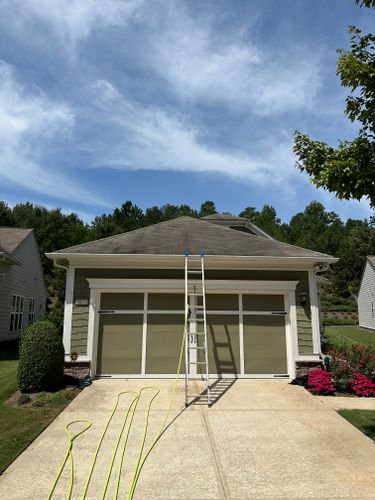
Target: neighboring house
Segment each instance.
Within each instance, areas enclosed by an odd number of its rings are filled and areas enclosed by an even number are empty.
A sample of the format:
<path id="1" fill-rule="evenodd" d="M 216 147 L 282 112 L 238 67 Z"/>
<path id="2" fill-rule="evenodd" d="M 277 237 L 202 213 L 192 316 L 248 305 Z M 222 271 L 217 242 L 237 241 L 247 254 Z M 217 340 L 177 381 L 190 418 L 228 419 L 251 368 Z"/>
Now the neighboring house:
<path id="1" fill-rule="evenodd" d="M 25 229 L 5 227 L 0 227 L 0 341 L 17 339 L 22 331 L 26 327 L 36 319 L 45 314 L 47 295 L 39 251 L 33 229 Z"/>
<path id="2" fill-rule="evenodd" d="M 197 255 L 204 251 L 205 261 L 207 316 L 209 344 L 209 365 L 211 376 L 228 377 L 295 378 L 297 365 L 320 363 L 319 307 L 316 274 L 338 260 L 330 256 L 276 241 L 242 218 L 217 214 L 200 219 L 182 217 L 144 228 L 46 254 L 57 264 L 67 269 L 64 338 L 66 354 L 77 352 L 80 360 L 89 362 L 92 375 L 102 376 L 150 378 L 169 378 L 175 375 L 184 322 L 184 252 Z"/>
<path id="3" fill-rule="evenodd" d="M 358 312 L 359 326 L 371 329 L 375 329 L 375 256 L 367 256 L 358 295 Z"/>

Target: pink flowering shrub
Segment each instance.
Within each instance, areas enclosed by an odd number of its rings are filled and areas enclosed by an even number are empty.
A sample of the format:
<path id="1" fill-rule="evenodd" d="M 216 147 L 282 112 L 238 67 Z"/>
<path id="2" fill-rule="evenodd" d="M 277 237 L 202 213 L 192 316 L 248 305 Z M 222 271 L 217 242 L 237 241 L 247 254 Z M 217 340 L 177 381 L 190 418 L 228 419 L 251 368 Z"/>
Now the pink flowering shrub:
<path id="1" fill-rule="evenodd" d="M 361 375 L 371 382 L 375 382 L 375 355 L 372 347 L 356 344 L 350 344 L 338 347 L 330 352 L 331 361 L 330 366 L 330 371 L 332 372 L 335 389 L 341 392 L 353 392 L 358 395 L 355 391 L 353 386 L 355 378 L 355 375 Z"/>
<path id="2" fill-rule="evenodd" d="M 318 368 L 310 371 L 308 377 L 308 382 L 307 387 L 312 394 L 323 395 L 328 395 L 334 393 L 334 386 L 332 382 L 332 374 L 322 369 Z"/>
<path id="3" fill-rule="evenodd" d="M 352 389 L 354 393 L 358 396 L 363 396 L 368 397 L 375 396 L 375 383 L 369 378 L 363 375 L 358 373 L 354 373 L 352 380 Z"/>

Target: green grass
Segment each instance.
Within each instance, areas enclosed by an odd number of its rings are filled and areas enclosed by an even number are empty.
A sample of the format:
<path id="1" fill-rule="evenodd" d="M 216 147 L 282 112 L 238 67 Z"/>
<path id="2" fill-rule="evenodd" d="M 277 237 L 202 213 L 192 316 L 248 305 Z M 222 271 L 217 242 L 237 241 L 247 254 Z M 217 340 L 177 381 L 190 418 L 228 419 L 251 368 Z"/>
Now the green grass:
<path id="1" fill-rule="evenodd" d="M 0 438 L 0 473 L 2 473 L 11 462 L 32 442 L 63 409 L 73 397 L 72 391 L 67 391 L 63 390 L 56 393 L 51 396 L 46 395 L 44 405 L 36 408 L 14 407 L 6 404 L 6 400 L 17 390 L 17 374 L 18 356 L 17 352 L 14 348 L 8 349 L 4 349 L 1 345 L 0 350 L 0 423 L 1 427 Z"/>
<path id="2" fill-rule="evenodd" d="M 337 412 L 366 435 L 375 441 L 375 410 L 350 410 L 344 409 Z"/>
<path id="3" fill-rule="evenodd" d="M 375 333 L 359 327 L 360 326 L 348 325 L 344 325 L 340 326 L 326 326 L 324 329 L 324 334 L 327 340 L 327 343 L 333 345 L 341 345 L 344 343 L 356 343 L 373 346 L 375 349 Z"/>

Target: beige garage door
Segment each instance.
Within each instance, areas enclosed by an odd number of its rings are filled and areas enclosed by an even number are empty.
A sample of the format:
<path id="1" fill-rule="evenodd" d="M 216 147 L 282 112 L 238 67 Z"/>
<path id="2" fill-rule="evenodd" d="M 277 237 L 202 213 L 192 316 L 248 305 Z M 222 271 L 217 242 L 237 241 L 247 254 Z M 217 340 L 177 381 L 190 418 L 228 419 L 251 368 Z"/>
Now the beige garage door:
<path id="1" fill-rule="evenodd" d="M 100 315 L 98 346 L 98 350 L 97 373 L 102 375 L 119 374 L 141 374 L 142 345 L 143 315 L 135 314 L 109 314 Z"/>
<path id="2" fill-rule="evenodd" d="M 284 296 L 280 295 L 243 295 L 243 322 L 244 344 L 244 373 L 249 375 L 254 374 L 266 375 L 270 374 L 279 375 L 285 375 L 288 373 L 287 362 Z"/>
<path id="3" fill-rule="evenodd" d="M 103 293 L 101 299 L 98 346 L 97 373 L 103 375 L 117 374 L 122 375 L 172 375 L 176 373 L 184 325 L 184 295 L 167 293 L 140 293 Z M 210 373 L 221 375 L 240 374 L 243 366 L 243 375 L 283 375 L 288 373 L 287 364 L 284 296 L 280 295 L 228 294 L 207 294 L 207 308 L 208 357 Z M 198 361 L 202 361 L 202 351 L 198 351 Z M 186 370 L 184 361 L 181 368 L 181 374 Z"/>

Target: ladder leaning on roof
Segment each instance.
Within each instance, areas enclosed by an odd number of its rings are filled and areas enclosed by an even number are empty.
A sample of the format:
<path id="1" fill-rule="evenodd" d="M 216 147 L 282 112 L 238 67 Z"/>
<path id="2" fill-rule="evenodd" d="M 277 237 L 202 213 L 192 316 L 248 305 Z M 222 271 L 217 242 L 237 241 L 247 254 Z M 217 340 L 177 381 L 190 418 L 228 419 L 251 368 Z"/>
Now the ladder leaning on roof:
<path id="1" fill-rule="evenodd" d="M 207 325 L 206 312 L 205 281 L 204 254 L 190 256 L 188 252 L 185 252 L 185 311 L 188 310 L 188 314 L 187 329 L 185 337 L 185 402 L 186 406 L 195 400 L 203 398 L 207 398 L 207 404 L 211 405 L 209 377 Z M 205 380 L 206 390 L 199 394 L 189 394 L 189 379 L 201 374 L 201 380 Z"/>

